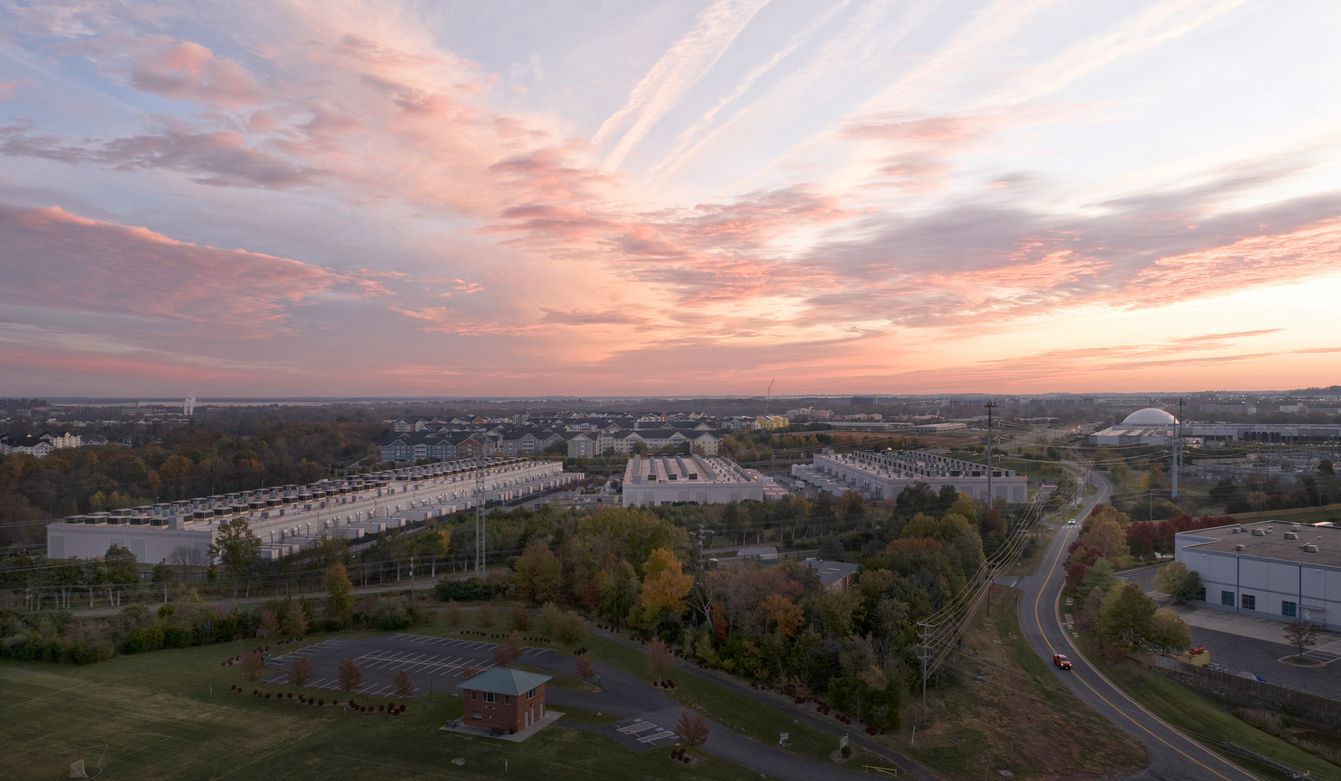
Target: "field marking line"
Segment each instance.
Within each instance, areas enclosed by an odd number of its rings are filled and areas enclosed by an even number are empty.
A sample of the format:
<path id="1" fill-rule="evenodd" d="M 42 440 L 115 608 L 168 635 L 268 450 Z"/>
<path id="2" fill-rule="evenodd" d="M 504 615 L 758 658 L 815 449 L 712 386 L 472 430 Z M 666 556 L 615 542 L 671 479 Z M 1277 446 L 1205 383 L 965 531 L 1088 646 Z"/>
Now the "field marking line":
<path id="1" fill-rule="evenodd" d="M 6 707 L 0 708 L 0 712 L 6 711 L 13 708 L 29 704 L 38 700 L 42 699 L 83 687 L 91 685 L 89 681 L 65 689 L 59 690 L 37 697 L 30 698 Z"/>
<path id="2" fill-rule="evenodd" d="M 427 776 L 441 778 L 453 778 L 455 777 L 421 770 L 417 770 L 361 758 L 338 755 L 330 755 L 334 758 L 356 761 L 411 773 Z"/>

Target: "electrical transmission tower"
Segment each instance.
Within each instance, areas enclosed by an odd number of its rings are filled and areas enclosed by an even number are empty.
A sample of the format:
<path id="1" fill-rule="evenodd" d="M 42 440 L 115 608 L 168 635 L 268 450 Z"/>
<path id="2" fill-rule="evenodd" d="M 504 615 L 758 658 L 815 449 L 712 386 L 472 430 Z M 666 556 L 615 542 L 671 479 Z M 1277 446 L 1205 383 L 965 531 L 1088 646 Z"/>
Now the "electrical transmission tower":
<path id="1" fill-rule="evenodd" d="M 994 505 L 994 499 L 992 477 L 993 469 L 992 458 L 993 416 L 994 409 L 998 406 L 995 402 L 989 400 L 983 405 L 988 412 L 987 462 L 988 466 L 987 473 L 987 503 L 990 510 Z"/>

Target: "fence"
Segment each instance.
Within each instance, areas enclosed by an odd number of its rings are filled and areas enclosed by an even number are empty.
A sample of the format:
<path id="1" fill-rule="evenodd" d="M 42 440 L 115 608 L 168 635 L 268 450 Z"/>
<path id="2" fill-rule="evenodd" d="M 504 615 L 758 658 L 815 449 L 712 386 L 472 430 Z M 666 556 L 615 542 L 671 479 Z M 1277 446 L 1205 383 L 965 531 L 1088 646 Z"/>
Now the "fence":
<path id="1" fill-rule="evenodd" d="M 1185 663 L 1170 657 L 1141 653 L 1132 655 L 1136 660 L 1150 667 L 1166 671 L 1221 688 L 1245 693 L 1297 708 L 1302 711 L 1319 715 L 1330 721 L 1341 720 L 1341 702 L 1250 678 Z"/>

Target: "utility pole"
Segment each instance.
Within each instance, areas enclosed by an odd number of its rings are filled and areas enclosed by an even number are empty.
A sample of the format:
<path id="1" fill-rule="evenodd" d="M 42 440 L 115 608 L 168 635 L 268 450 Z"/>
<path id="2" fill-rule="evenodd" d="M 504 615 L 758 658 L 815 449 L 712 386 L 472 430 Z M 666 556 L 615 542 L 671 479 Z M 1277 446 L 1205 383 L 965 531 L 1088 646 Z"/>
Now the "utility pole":
<path id="1" fill-rule="evenodd" d="M 1179 473 L 1181 469 L 1181 431 L 1184 401 L 1181 397 L 1178 402 L 1179 408 L 1179 412 L 1175 427 L 1175 437 L 1173 453 L 1172 497 L 1176 499 L 1178 495 L 1178 487 Z"/>
<path id="2" fill-rule="evenodd" d="M 997 405 L 990 400 L 983 404 L 988 413 L 987 463 L 988 461 L 987 478 L 987 503 L 990 510 L 994 505 L 994 499 L 992 478 L 993 466 L 992 460 L 993 412 Z"/>
<path id="3" fill-rule="evenodd" d="M 922 641 L 921 646 L 921 676 L 923 719 L 925 725 L 927 708 L 926 701 L 927 666 L 929 650 L 929 630 L 935 627 L 931 624 L 923 622 L 918 622 L 917 626 L 921 629 L 920 636 Z"/>
<path id="4" fill-rule="evenodd" d="M 485 485 L 484 481 L 485 459 L 481 456 L 476 470 L 475 479 L 476 519 L 476 576 L 484 580 L 486 573 L 486 547 L 485 543 L 486 523 L 484 509 L 484 498 Z"/>

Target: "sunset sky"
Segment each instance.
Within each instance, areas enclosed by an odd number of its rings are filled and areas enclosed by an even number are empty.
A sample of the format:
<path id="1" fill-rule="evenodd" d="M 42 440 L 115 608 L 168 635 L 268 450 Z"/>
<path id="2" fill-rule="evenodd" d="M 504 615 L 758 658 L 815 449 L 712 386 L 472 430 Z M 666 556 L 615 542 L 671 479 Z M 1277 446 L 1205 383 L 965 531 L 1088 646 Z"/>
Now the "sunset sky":
<path id="1" fill-rule="evenodd" d="M 696 0 L 692 2 L 367 2 L 17 2 L 0 4 L 0 395 L 295 396 L 755 394 L 785 394 L 1289 389 L 1341 382 L 1341 7 L 1333 0 Z"/>

